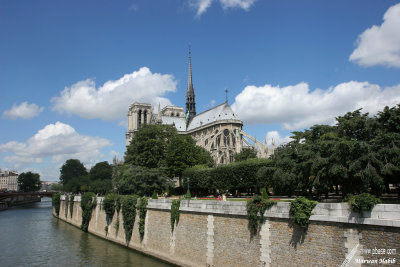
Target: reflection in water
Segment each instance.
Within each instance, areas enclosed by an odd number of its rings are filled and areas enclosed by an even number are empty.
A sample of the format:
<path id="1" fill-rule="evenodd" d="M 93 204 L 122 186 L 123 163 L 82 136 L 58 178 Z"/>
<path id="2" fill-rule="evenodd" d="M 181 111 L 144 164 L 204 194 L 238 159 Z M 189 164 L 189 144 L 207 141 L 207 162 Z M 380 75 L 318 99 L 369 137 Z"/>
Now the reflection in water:
<path id="1" fill-rule="evenodd" d="M 134 251 L 84 232 L 77 228 L 55 218 L 51 214 L 51 199 L 44 198 L 41 202 L 0 212 L 0 266 L 66 266 L 70 267 L 75 266 L 165 266 L 172 266 L 168 264 Z"/>

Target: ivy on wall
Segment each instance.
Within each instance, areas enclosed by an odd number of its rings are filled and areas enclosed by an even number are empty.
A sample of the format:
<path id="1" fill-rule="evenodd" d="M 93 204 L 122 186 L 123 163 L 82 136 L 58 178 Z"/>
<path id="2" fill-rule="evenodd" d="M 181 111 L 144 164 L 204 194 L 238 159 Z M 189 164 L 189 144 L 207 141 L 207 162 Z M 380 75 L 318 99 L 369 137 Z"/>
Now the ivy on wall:
<path id="1" fill-rule="evenodd" d="M 64 211 L 65 218 L 67 218 L 69 203 L 69 196 L 67 195 L 65 195 Z"/>
<path id="2" fill-rule="evenodd" d="M 145 197 L 141 197 L 137 207 L 139 212 L 139 230 L 140 238 L 142 241 L 144 236 L 145 230 L 145 216 L 146 218 L 148 199 Z"/>
<path id="3" fill-rule="evenodd" d="M 258 195 L 254 195 L 252 199 L 248 200 L 247 205 L 248 223 L 248 227 L 250 232 L 252 236 L 256 235 L 260 230 L 260 228 L 265 221 L 266 220 L 264 214 L 266 210 L 276 204 L 276 201 L 265 199 Z"/>
<path id="4" fill-rule="evenodd" d="M 52 204 L 55 210 L 56 216 L 59 217 L 60 205 L 60 196 L 62 196 L 58 193 L 56 193 L 52 195 Z"/>
<path id="5" fill-rule="evenodd" d="M 73 194 L 72 193 L 70 200 L 69 207 L 70 215 L 71 219 L 73 215 L 73 211 L 74 203 L 75 195 Z"/>
<path id="6" fill-rule="evenodd" d="M 97 204 L 97 200 L 96 195 L 92 192 L 87 192 L 83 194 L 81 201 L 82 214 L 82 218 L 81 229 L 86 232 L 87 232 L 93 209 L 95 208 Z"/>
<path id="7" fill-rule="evenodd" d="M 136 216 L 136 206 L 138 197 L 135 195 L 128 195 L 122 197 L 121 201 L 123 220 L 123 224 L 125 232 L 125 239 L 128 246 L 130 241 L 131 240 L 133 228 Z"/>
<path id="8" fill-rule="evenodd" d="M 119 215 L 121 207 L 121 196 L 118 195 L 118 196 L 115 201 L 115 209 L 117 213 L 117 218 L 114 225 L 116 235 L 118 234 L 120 222 L 119 217 Z"/>
<path id="9" fill-rule="evenodd" d="M 172 199 L 171 208 L 170 220 L 171 226 L 171 233 L 175 232 L 174 231 L 175 224 L 176 222 L 176 226 L 179 222 L 179 217 L 180 213 L 179 212 L 180 204 L 180 200 L 178 199 L 174 199 L 173 201 Z"/>
<path id="10" fill-rule="evenodd" d="M 290 206 L 290 212 L 291 220 L 300 226 L 306 229 L 309 223 L 309 219 L 313 213 L 312 212 L 312 211 L 317 204 L 317 201 L 308 200 L 307 198 L 300 196 L 295 199 L 295 200 L 291 201 Z"/>

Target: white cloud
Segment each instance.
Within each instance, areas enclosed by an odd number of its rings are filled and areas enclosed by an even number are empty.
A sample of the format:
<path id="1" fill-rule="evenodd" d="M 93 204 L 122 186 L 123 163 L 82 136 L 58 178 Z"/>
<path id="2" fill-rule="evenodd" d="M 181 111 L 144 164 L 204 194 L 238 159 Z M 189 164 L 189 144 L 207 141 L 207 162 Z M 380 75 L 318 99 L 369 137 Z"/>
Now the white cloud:
<path id="1" fill-rule="evenodd" d="M 235 8 L 239 8 L 243 9 L 247 11 L 257 0 L 190 0 L 190 5 L 197 10 L 196 15 L 198 17 L 200 17 L 211 5 L 213 1 L 219 1 L 223 9 Z"/>
<path id="2" fill-rule="evenodd" d="M 76 132 L 75 129 L 68 125 L 57 121 L 55 124 L 49 124 L 39 131 L 25 143 L 12 141 L 4 144 L 0 144 L 0 152 L 11 153 L 11 155 L 4 157 L 4 161 L 13 164 L 15 168 L 31 163 L 43 163 L 45 159 L 50 158 L 53 164 L 61 163 L 68 159 L 73 158 L 79 159 L 86 164 L 91 164 L 97 161 L 103 156 L 99 149 L 112 145 L 109 140 L 98 137 L 94 137 L 81 135 Z"/>
<path id="3" fill-rule="evenodd" d="M 250 7 L 256 0 L 219 0 L 221 4 L 224 9 L 233 8 L 241 8 L 247 11 Z"/>
<path id="4" fill-rule="evenodd" d="M 292 141 L 292 140 L 289 135 L 284 137 L 282 137 L 278 131 L 270 131 L 266 134 L 265 138 L 267 142 L 268 147 L 272 147 L 272 146 L 274 142 L 275 147 L 279 147 L 278 146 L 289 142 Z"/>
<path id="5" fill-rule="evenodd" d="M 232 108 L 240 117 L 245 123 L 253 124 L 262 123 L 260 124 L 281 123 L 284 129 L 289 130 L 294 130 L 309 127 L 315 124 L 333 124 L 336 117 L 363 107 L 363 112 L 368 112 L 374 114 L 385 106 L 393 106 L 400 103 L 400 84 L 392 87 L 381 88 L 379 85 L 362 82 L 351 81 L 349 82 L 340 84 L 327 90 L 316 89 L 311 91 L 307 83 L 300 83 L 296 85 L 283 87 L 268 85 L 260 87 L 252 86 L 248 86 L 236 97 Z"/>
<path id="6" fill-rule="evenodd" d="M 389 8 L 383 17 L 384 21 L 380 26 L 375 25 L 368 29 L 358 36 L 357 42 L 358 46 L 349 57 L 350 61 L 356 62 L 358 64 L 364 66 L 385 65 L 391 67 L 396 67 L 400 68 L 400 3 Z"/>
<path id="7" fill-rule="evenodd" d="M 9 119 L 15 120 L 16 119 L 30 119 L 39 115 L 44 109 L 43 107 L 40 107 L 35 104 L 29 104 L 26 102 L 22 102 L 19 106 L 14 103 L 10 109 L 3 112 L 3 117 Z"/>
<path id="8" fill-rule="evenodd" d="M 176 82 L 172 75 L 153 73 L 146 67 L 142 67 L 137 71 L 125 75 L 119 79 L 114 81 L 108 81 L 102 86 L 96 89 L 95 82 L 91 79 L 77 82 L 70 87 L 66 87 L 60 94 L 60 96 L 54 97 L 50 100 L 54 103 L 53 110 L 61 113 L 74 114 L 82 117 L 91 119 L 96 118 L 107 120 L 121 119 L 125 117 L 130 104 L 134 102 L 142 102 L 149 103 L 157 107 L 159 102 L 163 106 L 171 104 L 170 100 L 162 96 L 167 93 L 176 91 Z"/>

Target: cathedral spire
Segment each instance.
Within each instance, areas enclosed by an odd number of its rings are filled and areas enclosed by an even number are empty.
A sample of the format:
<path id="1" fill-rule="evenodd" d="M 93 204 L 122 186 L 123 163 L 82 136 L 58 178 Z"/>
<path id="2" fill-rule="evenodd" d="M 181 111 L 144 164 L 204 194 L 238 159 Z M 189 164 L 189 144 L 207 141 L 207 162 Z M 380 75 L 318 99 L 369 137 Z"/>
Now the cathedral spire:
<path id="1" fill-rule="evenodd" d="M 188 76 L 188 83 L 186 95 L 186 112 L 187 122 L 191 122 L 189 121 L 196 115 L 195 102 L 195 96 L 192 79 L 191 57 L 191 48 L 189 43 L 189 57 Z"/>

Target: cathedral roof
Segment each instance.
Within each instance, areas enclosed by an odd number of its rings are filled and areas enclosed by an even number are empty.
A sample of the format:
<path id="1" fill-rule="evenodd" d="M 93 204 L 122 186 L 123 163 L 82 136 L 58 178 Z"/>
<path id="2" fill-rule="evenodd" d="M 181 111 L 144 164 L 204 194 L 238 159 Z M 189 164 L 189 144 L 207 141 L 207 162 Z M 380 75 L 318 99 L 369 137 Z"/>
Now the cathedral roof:
<path id="1" fill-rule="evenodd" d="M 173 125 L 174 125 L 178 132 L 179 131 L 186 131 L 186 121 L 184 117 L 163 116 L 162 117 L 161 115 L 162 124 Z"/>
<path id="2" fill-rule="evenodd" d="M 242 123 L 237 115 L 233 111 L 229 105 L 225 102 L 215 107 L 201 113 L 195 116 L 191 121 L 187 129 L 189 131 L 197 128 L 217 121 L 228 120 L 236 120 L 241 123 Z"/>

